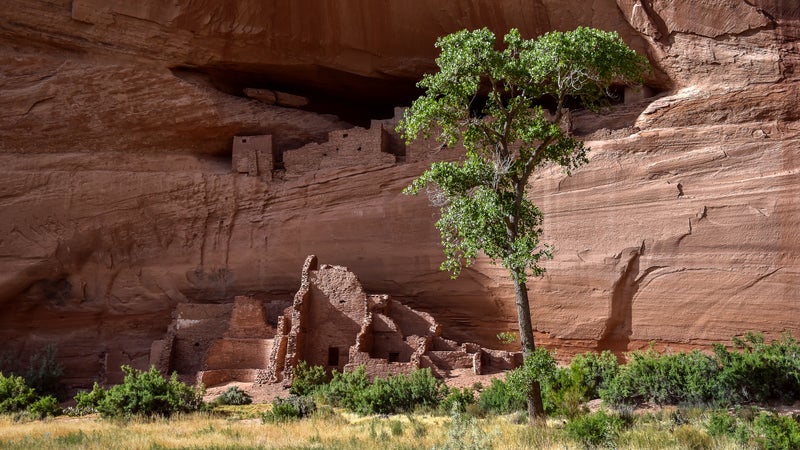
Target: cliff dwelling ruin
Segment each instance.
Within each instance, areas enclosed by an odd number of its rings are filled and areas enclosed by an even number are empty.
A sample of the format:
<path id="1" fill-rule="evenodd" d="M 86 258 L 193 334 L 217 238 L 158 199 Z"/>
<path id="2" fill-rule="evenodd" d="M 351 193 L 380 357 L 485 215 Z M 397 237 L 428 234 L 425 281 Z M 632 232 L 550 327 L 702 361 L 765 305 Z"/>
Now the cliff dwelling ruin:
<path id="1" fill-rule="evenodd" d="M 315 256 L 308 256 L 302 269 L 300 287 L 293 300 L 263 301 L 252 297 L 238 296 L 233 303 L 217 304 L 182 303 L 177 306 L 174 318 L 164 338 L 153 342 L 149 362 L 164 373 L 176 371 L 185 379 L 194 378 L 208 387 L 233 381 L 244 382 L 291 384 L 293 370 L 300 361 L 325 367 L 326 371 L 349 371 L 363 365 L 370 377 L 409 372 L 419 368 L 430 368 L 436 376 L 443 378 L 463 373 L 484 374 L 512 369 L 521 363 L 521 353 L 486 349 L 474 343 L 458 343 L 442 337 L 442 328 L 431 315 L 410 308 L 386 295 L 368 295 L 353 272 L 343 266 L 319 265 Z"/>

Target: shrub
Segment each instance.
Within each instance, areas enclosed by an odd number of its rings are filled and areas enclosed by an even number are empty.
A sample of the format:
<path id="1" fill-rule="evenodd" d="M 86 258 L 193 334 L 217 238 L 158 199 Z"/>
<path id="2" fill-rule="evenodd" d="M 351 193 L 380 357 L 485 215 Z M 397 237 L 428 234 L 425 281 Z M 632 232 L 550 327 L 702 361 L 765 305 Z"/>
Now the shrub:
<path id="1" fill-rule="evenodd" d="M 26 408 L 27 412 L 33 417 L 39 419 L 43 419 L 47 417 L 57 416 L 63 413 L 56 398 L 48 395 L 40 398 Z"/>
<path id="2" fill-rule="evenodd" d="M 566 426 L 566 432 L 569 437 L 587 448 L 594 448 L 602 445 L 612 447 L 618 435 L 623 428 L 624 424 L 623 420 L 613 415 L 610 415 L 601 410 L 597 412 L 578 417 L 568 422 Z"/>
<path id="3" fill-rule="evenodd" d="M 727 413 L 727 411 L 721 411 L 717 410 L 711 412 L 709 416 L 706 428 L 707 428 L 709 434 L 714 437 L 727 436 L 732 436 L 736 428 L 736 418 Z"/>
<path id="4" fill-rule="evenodd" d="M 526 410 L 526 398 L 524 392 L 515 389 L 506 381 L 499 379 L 493 379 L 488 387 L 481 392 L 478 401 L 478 405 L 483 412 L 499 414 L 506 414 L 514 412 Z"/>
<path id="5" fill-rule="evenodd" d="M 488 434 L 481 430 L 479 426 L 473 417 L 465 416 L 455 407 L 451 413 L 451 421 L 449 427 L 447 441 L 441 445 L 433 447 L 434 450 L 484 450 L 493 448 L 493 441 L 496 434 Z"/>
<path id="6" fill-rule="evenodd" d="M 410 375 L 399 374 L 385 378 L 378 378 L 367 388 L 363 392 L 356 412 L 363 414 L 387 414 L 411 411 L 417 407 L 436 408 L 442 400 L 447 389 L 442 381 L 434 377 L 429 368 L 414 370 Z"/>
<path id="7" fill-rule="evenodd" d="M 753 421 L 753 426 L 757 436 L 756 441 L 760 448 L 768 450 L 790 450 L 800 448 L 800 425 L 796 419 L 790 416 L 782 416 L 772 413 L 763 412 Z"/>
<path id="8" fill-rule="evenodd" d="M 12 413 L 22 411 L 37 400 L 37 397 L 34 390 L 27 385 L 22 377 L 13 375 L 5 376 L 0 372 L 0 414 L 5 413 Z"/>
<path id="9" fill-rule="evenodd" d="M 600 391 L 602 399 L 612 405 L 628 405 L 649 402 L 661 405 L 685 403 L 694 404 L 711 402 L 716 389 L 716 375 L 719 368 L 713 358 L 698 351 L 686 353 L 666 354 L 660 355 L 651 349 L 644 352 L 632 352 L 628 363 L 620 368 L 618 373 L 608 384 L 608 388 Z"/>
<path id="10" fill-rule="evenodd" d="M 214 399 L 213 403 L 216 405 L 246 405 L 252 403 L 252 397 L 243 391 L 237 386 L 229 386 L 224 392 Z"/>
<path id="11" fill-rule="evenodd" d="M 458 389 L 460 388 L 454 388 L 449 390 L 446 396 L 440 404 L 440 410 L 447 412 L 452 412 L 455 408 L 461 413 L 465 413 L 469 405 L 475 404 L 475 395 L 473 390 L 469 388 Z"/>
<path id="12" fill-rule="evenodd" d="M 76 415 L 81 415 L 96 412 L 100 404 L 105 397 L 107 391 L 100 386 L 97 382 L 95 382 L 91 391 L 82 391 L 76 394 L 74 398 L 76 402 L 75 410 L 70 412 Z"/>
<path id="13" fill-rule="evenodd" d="M 157 416 L 168 417 L 175 413 L 196 411 L 203 406 L 202 398 L 203 390 L 191 387 L 179 381 L 175 373 L 167 380 L 153 367 L 145 373 L 127 366 L 121 366 L 125 376 L 123 383 L 106 390 L 95 383 L 91 392 L 82 392 L 75 397 L 79 408 L 94 408 L 105 417 Z"/>
<path id="14" fill-rule="evenodd" d="M 320 366 L 309 366 L 306 362 L 301 360 L 294 369 L 294 374 L 290 391 L 291 394 L 299 396 L 310 395 L 313 393 L 327 382 L 327 376 L 324 367 Z"/>
<path id="15" fill-rule="evenodd" d="M 715 357 L 721 369 L 718 376 L 716 397 L 722 399 L 727 403 L 759 402 L 760 403 L 778 401 L 789 403 L 800 400 L 800 344 L 787 333 L 781 340 L 766 344 L 760 334 L 747 333 L 744 338 L 733 338 L 735 351 L 730 351 L 718 343 L 714 347 Z"/>
<path id="16" fill-rule="evenodd" d="M 332 382 L 316 390 L 325 402 L 335 406 L 340 406 L 363 415 L 376 413 L 385 414 L 407 412 L 419 407 L 428 408 L 436 408 L 443 399 L 448 390 L 442 381 L 434 377 L 430 369 L 421 369 L 413 371 L 410 375 L 399 374 L 390 376 L 386 378 L 377 378 L 370 384 L 363 366 L 352 372 L 334 372 Z"/>
<path id="17" fill-rule="evenodd" d="M 301 396 L 291 395 L 285 399 L 278 397 L 273 400 L 272 405 L 272 409 L 262 414 L 262 422 L 267 423 L 280 423 L 307 417 L 313 413 L 316 409 L 316 404 L 312 398 L 307 396 Z"/>
<path id="18" fill-rule="evenodd" d="M 352 372 L 340 372 L 334 371 L 332 379 L 329 384 L 323 386 L 317 390 L 325 402 L 331 405 L 345 408 L 354 411 L 358 410 L 363 398 L 365 390 L 369 387 L 370 383 L 366 375 L 365 367 L 361 366 Z"/>

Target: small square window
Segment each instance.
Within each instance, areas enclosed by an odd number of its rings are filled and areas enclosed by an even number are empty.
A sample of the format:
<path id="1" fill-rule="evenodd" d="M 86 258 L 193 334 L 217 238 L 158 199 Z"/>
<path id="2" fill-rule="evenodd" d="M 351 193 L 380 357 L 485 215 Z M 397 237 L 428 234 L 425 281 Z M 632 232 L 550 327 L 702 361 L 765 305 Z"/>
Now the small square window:
<path id="1" fill-rule="evenodd" d="M 399 359 L 400 353 L 398 352 L 389 352 L 388 357 L 388 361 L 391 362 L 399 362 L 400 357 Z"/>

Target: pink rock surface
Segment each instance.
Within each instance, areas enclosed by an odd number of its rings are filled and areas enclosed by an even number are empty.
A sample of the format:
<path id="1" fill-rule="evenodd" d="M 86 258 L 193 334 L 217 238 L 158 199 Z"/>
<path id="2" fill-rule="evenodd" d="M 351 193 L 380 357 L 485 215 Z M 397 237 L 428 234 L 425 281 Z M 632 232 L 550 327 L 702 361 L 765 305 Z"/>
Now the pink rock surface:
<path id="1" fill-rule="evenodd" d="M 432 66 L 434 37 L 465 27 L 489 26 L 499 32 L 516 25 L 526 36 L 585 24 L 618 31 L 631 45 L 648 55 L 657 70 L 648 84 L 660 94 L 623 106 L 604 118 L 576 112 L 574 130 L 591 142 L 591 163 L 568 178 L 556 171 L 543 173 L 534 181 L 534 197 L 545 213 L 545 237 L 557 247 L 546 276 L 531 283 L 535 326 L 541 342 L 559 350 L 559 357 L 594 348 L 631 349 L 655 341 L 660 348 L 703 346 L 752 329 L 774 337 L 785 331 L 800 335 L 800 183 L 799 71 L 800 7 L 781 0 L 688 2 L 638 0 L 462 2 L 260 2 L 160 2 L 8 0 L 0 16 L 0 336 L 21 359 L 50 342 L 58 343 L 68 383 L 76 385 L 117 377 L 119 364 L 148 365 L 151 342 L 162 338 L 178 302 L 229 302 L 237 295 L 291 296 L 298 283 L 296 271 L 307 254 L 354 270 L 368 292 L 387 293 L 418 310 L 430 313 L 453 340 L 496 346 L 495 333 L 515 328 L 512 287 L 504 272 L 481 259 L 455 282 L 437 269 L 442 257 L 434 227 L 435 211 L 424 198 L 403 197 L 400 190 L 429 164 L 428 158 L 452 157 L 454 152 L 436 153 L 430 143 L 417 144 L 390 160 L 378 149 L 363 161 L 353 157 L 356 141 L 337 160 L 321 160 L 307 171 L 271 181 L 230 171 L 233 136 L 272 135 L 276 153 L 326 144 L 330 132 L 352 126 L 326 113 L 353 107 L 345 98 L 384 105 L 413 96 L 413 81 Z M 267 89 L 309 98 L 303 111 L 246 97 L 244 88 Z"/>

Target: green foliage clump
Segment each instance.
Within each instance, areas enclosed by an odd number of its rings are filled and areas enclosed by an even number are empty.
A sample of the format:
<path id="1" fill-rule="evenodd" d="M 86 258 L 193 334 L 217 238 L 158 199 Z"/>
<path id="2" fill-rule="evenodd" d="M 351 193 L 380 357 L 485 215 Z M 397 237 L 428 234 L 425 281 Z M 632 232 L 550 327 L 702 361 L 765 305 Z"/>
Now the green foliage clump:
<path id="1" fill-rule="evenodd" d="M 772 413 L 763 412 L 754 419 L 753 426 L 756 435 L 754 441 L 760 448 L 767 450 L 790 450 L 800 448 L 800 423 L 798 423 L 798 419 L 790 416 L 782 416 Z"/>
<path id="2" fill-rule="evenodd" d="M 354 411 L 359 411 L 364 393 L 370 386 L 370 382 L 366 374 L 366 369 L 360 365 L 357 369 L 351 372 L 342 372 L 334 371 L 332 379 L 327 385 L 319 388 L 318 392 L 323 400 L 328 404 L 345 408 Z"/>
<path id="3" fill-rule="evenodd" d="M 488 387 L 483 390 L 479 396 L 478 403 L 480 410 L 487 413 L 504 414 L 525 410 L 526 406 L 526 398 L 524 392 L 513 388 L 511 384 L 506 381 L 499 379 L 493 379 Z"/>
<path id="4" fill-rule="evenodd" d="M 614 406 L 638 404 L 648 402 L 659 404 L 712 404 L 724 406 L 754 402 L 758 403 L 779 402 L 789 403 L 800 400 L 800 344 L 788 334 L 778 341 L 767 344 L 761 335 L 748 333 L 744 339 L 734 338 L 735 349 L 731 351 L 719 344 L 714 345 L 714 355 L 707 355 L 697 351 L 687 353 L 659 354 L 652 350 L 631 353 L 627 364 L 619 367 L 617 374 L 598 389 L 603 400 Z"/>
<path id="5" fill-rule="evenodd" d="M 304 418 L 309 416 L 317 409 L 315 400 L 308 396 L 303 396 L 291 395 L 285 399 L 278 397 L 273 400 L 271 410 L 262 414 L 262 423 L 280 423 Z"/>
<path id="6" fill-rule="evenodd" d="M 465 413 L 470 405 L 475 404 L 476 400 L 474 391 L 469 388 L 465 388 L 461 389 L 457 388 L 451 388 L 448 392 L 444 399 L 441 402 L 439 406 L 440 410 L 447 412 L 451 412 L 455 410 L 461 413 Z"/>
<path id="7" fill-rule="evenodd" d="M 720 369 L 717 379 L 718 388 L 715 396 L 727 403 L 734 404 L 752 402 L 762 403 L 776 401 L 788 403 L 800 400 L 800 343 L 788 334 L 784 335 L 782 339 L 768 344 L 764 342 L 763 336 L 748 332 L 744 338 L 733 338 L 735 351 L 730 351 L 718 344 L 713 347 Z"/>
<path id="8" fill-rule="evenodd" d="M 698 351 L 672 354 L 659 354 L 651 349 L 644 352 L 632 352 L 628 363 L 620 368 L 618 373 L 601 393 L 603 400 L 612 405 L 629 405 L 649 402 L 661 405 L 686 403 L 697 404 L 711 402 L 715 393 L 715 377 L 719 368 L 713 358 Z"/>
<path id="9" fill-rule="evenodd" d="M 613 447 L 616 439 L 620 432 L 624 429 L 625 423 L 621 418 L 615 415 L 609 414 L 601 410 L 596 412 L 578 417 L 568 422 L 566 426 L 566 432 L 569 437 L 587 448 L 595 448 L 601 446 Z"/>
<path id="10" fill-rule="evenodd" d="M 444 397 L 447 388 L 442 381 L 434 377 L 429 368 L 414 371 L 409 375 L 400 374 L 382 378 L 376 378 L 372 384 L 363 393 L 357 412 L 364 414 L 387 414 L 411 411 L 419 407 L 432 409 L 437 407 Z"/>
<path id="11" fill-rule="evenodd" d="M 97 410 L 103 417 L 128 418 L 133 416 L 162 417 L 168 417 L 176 413 L 197 411 L 204 406 L 202 399 L 203 390 L 191 387 L 179 381 L 175 373 L 168 379 L 164 378 L 159 371 L 153 367 L 147 372 L 140 371 L 127 366 L 121 366 L 126 375 L 122 384 L 116 385 L 107 390 L 95 383 L 92 391 L 79 393 L 75 398 L 79 408 L 91 408 Z"/>
<path id="12" fill-rule="evenodd" d="M 39 398 L 25 409 L 33 418 L 42 419 L 49 417 L 57 416 L 62 414 L 62 410 L 59 405 L 58 400 L 54 397 L 49 395 Z"/>
<path id="13" fill-rule="evenodd" d="M 292 395 L 303 396 L 313 394 L 319 387 L 324 385 L 327 381 L 327 376 L 324 367 L 320 366 L 309 366 L 305 361 L 301 360 L 295 367 L 290 392 Z"/>
<path id="14" fill-rule="evenodd" d="M 27 386 L 24 379 L 20 376 L 11 375 L 5 376 L 0 371 L 0 414 L 13 413 L 23 411 L 37 400 L 37 396 L 33 388 Z"/>
<path id="15" fill-rule="evenodd" d="M 237 386 L 230 386 L 221 394 L 213 400 L 213 405 L 246 405 L 252 403 L 252 397 L 243 391 Z"/>
<path id="16" fill-rule="evenodd" d="M 362 366 L 354 371 L 341 373 L 335 371 L 331 382 L 317 391 L 325 402 L 335 406 L 344 407 L 360 414 L 388 414 L 412 411 L 416 408 L 436 408 L 445 397 L 447 389 L 442 381 L 434 377 L 430 369 L 419 369 L 414 371 L 409 375 L 400 374 L 382 378 L 377 378 L 370 383 Z"/>

